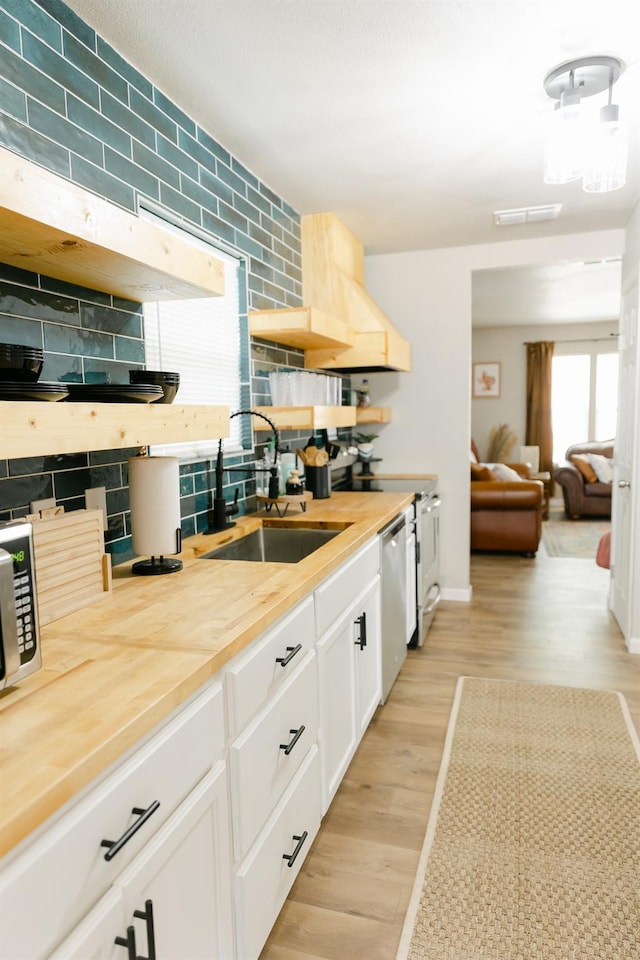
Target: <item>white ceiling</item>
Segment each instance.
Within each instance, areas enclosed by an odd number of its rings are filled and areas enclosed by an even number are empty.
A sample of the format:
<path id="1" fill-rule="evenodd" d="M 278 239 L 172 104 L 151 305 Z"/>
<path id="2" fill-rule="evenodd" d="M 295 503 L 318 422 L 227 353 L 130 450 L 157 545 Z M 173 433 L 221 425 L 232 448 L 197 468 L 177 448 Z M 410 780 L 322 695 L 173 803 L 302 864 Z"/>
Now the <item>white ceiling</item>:
<path id="1" fill-rule="evenodd" d="M 302 213 L 334 211 L 373 253 L 452 246 L 624 227 L 640 193 L 640 2 L 634 0 L 317 0 L 66 0 L 67 4 L 251 170 Z M 628 67 L 614 88 L 614 98 L 633 125 L 627 186 L 604 195 L 585 194 L 578 182 L 552 187 L 542 183 L 543 132 L 553 103 L 544 92 L 543 77 L 553 67 L 570 58 L 604 53 L 621 58 Z M 493 210 L 562 202 L 559 220 L 500 228 L 493 226 Z"/>

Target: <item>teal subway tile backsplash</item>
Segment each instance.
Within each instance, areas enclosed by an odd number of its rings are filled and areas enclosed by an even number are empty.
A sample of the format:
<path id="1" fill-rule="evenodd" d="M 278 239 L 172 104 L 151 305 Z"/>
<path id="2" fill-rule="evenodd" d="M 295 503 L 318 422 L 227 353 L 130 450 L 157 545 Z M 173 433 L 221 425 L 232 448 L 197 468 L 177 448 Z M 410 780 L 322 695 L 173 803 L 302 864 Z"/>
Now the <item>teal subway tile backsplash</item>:
<path id="1" fill-rule="evenodd" d="M 65 177 L 69 177 L 70 158 L 68 150 L 58 147 L 46 138 L 18 121 L 6 115 L 0 115 L 0 142 L 11 150 Z"/>
<path id="2" fill-rule="evenodd" d="M 153 127 L 138 116 L 126 105 L 121 103 L 112 97 L 104 90 L 101 96 L 102 114 L 117 127 L 148 148 L 153 149 L 155 144 L 155 131 Z"/>
<path id="3" fill-rule="evenodd" d="M 128 89 L 127 82 L 112 69 L 109 64 L 90 50 L 72 35 L 65 32 L 63 39 L 64 56 L 67 61 L 75 66 L 85 75 L 92 78 L 100 88 L 107 91 L 117 99 L 126 102 L 128 95 Z"/>
<path id="4" fill-rule="evenodd" d="M 30 33 L 22 32 L 22 52 L 26 60 L 44 74 L 55 78 L 65 89 L 70 91 L 93 107 L 99 108 L 99 87 L 97 83 L 67 60 Z"/>
<path id="5" fill-rule="evenodd" d="M 71 156 L 71 179 L 75 182 L 106 199 L 111 201 L 122 207 L 131 210 L 135 210 L 135 189 L 98 167 L 88 163 L 80 157 Z"/>
<path id="6" fill-rule="evenodd" d="M 17 316 L 76 326 L 80 325 L 79 303 L 76 299 L 3 281 L 0 281 L 0 312 L 7 313 Z"/>
<path id="7" fill-rule="evenodd" d="M 14 86 L 0 77 L 0 103 L 2 103 L 4 111 L 12 117 L 25 123 L 27 119 L 27 113 L 26 96 Z"/>
<path id="8" fill-rule="evenodd" d="M 58 136 L 63 139 L 70 151 L 79 154 L 92 163 L 101 165 L 103 157 L 103 144 L 96 138 L 87 132 L 31 98 L 27 98 L 28 121 L 32 128 L 50 139 Z"/>
<path id="9" fill-rule="evenodd" d="M 177 127 L 175 122 L 135 89 L 130 89 L 130 95 L 129 104 L 131 108 L 136 114 L 169 139 L 177 143 Z"/>
<path id="10" fill-rule="evenodd" d="M 38 0 L 38 5 L 46 11 L 67 31 L 80 40 L 91 49 L 95 49 L 96 41 L 96 32 L 74 12 L 60 0 Z M 11 4 L 15 0 L 2 0 Z"/>
<path id="11" fill-rule="evenodd" d="M 131 136 L 115 123 L 81 101 L 69 93 L 67 99 L 67 108 L 69 119 L 85 131 L 104 143 L 108 143 L 112 149 L 127 157 L 131 157 L 132 143 Z M 103 93 L 103 104 L 105 95 Z"/>
<path id="12" fill-rule="evenodd" d="M 0 92 L 8 91 L 0 105 L 0 143 L 129 211 L 137 211 L 138 197 L 147 196 L 247 258 L 241 285 L 241 360 L 243 371 L 241 407 L 268 399 L 268 378 L 251 375 L 251 357 L 269 357 L 267 364 L 302 366 L 302 353 L 250 341 L 246 324 L 246 310 L 301 303 L 299 214 L 170 99 L 59 0 L 0 0 L 0 37 L 5 43 L 0 60 Z M 144 366 L 144 344 L 140 304 L 6 265 L 0 265 L 0 278 L 5 285 L 0 297 L 0 340 L 45 346 L 44 380 L 127 383 L 130 368 Z M 72 460 L 57 458 L 41 463 L 0 460 L 0 515 L 5 519 L 27 513 L 30 498 L 51 495 L 63 499 L 67 510 L 82 507 L 84 486 L 105 485 L 108 494 L 108 549 L 119 562 L 132 556 L 127 459 L 139 450 L 91 451 Z M 183 535 L 207 529 L 213 479 L 212 460 L 180 465 Z M 255 507 L 255 477 L 225 473 L 225 497 L 232 498 L 235 487 L 240 490 L 241 510 Z M 250 449 L 234 462 L 252 462 L 255 455 Z M 26 47 L 20 48 L 18 27 L 22 26 Z M 256 434 L 256 442 L 262 447 L 266 435 Z M 248 417 L 242 431 L 250 438 Z"/>

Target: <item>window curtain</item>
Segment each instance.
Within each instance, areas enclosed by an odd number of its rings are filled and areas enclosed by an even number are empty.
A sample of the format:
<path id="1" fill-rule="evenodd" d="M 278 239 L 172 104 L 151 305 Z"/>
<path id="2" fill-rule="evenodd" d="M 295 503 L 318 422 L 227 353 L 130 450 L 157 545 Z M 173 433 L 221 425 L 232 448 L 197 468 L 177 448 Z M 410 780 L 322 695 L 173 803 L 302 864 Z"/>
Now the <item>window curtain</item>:
<path id="1" fill-rule="evenodd" d="M 553 441 L 551 408 L 552 364 L 555 342 L 545 341 L 526 343 L 527 354 L 526 407 L 526 445 L 537 445 L 540 449 L 540 471 L 552 471 L 553 463 Z"/>

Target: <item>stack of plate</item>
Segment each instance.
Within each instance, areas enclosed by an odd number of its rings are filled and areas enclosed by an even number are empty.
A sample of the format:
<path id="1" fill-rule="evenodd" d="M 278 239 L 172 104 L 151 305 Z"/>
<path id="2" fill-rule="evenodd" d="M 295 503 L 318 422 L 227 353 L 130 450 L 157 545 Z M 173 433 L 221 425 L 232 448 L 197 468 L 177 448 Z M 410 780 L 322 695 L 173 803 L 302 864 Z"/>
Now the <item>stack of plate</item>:
<path id="1" fill-rule="evenodd" d="M 40 348 L 16 344 L 0 343 L 0 381 L 16 383 L 36 383 L 41 375 L 44 359 L 44 351 Z"/>
<path id="2" fill-rule="evenodd" d="M 42 382 L 38 383 L 0 381 L 0 400 L 32 400 L 55 401 L 66 399 L 68 395 L 67 384 Z"/>
<path id="3" fill-rule="evenodd" d="M 158 400 L 164 395 L 161 386 L 151 384 L 130 386 L 118 384 L 100 384 L 68 383 L 68 402 L 107 402 L 124 403 L 128 402 L 147 403 Z"/>
<path id="4" fill-rule="evenodd" d="M 172 403 L 176 395 L 179 386 L 180 378 L 180 374 L 175 372 L 158 371 L 139 369 L 129 370 L 129 379 L 131 384 L 141 385 L 148 384 L 154 384 L 160 386 L 163 392 L 161 403 Z"/>

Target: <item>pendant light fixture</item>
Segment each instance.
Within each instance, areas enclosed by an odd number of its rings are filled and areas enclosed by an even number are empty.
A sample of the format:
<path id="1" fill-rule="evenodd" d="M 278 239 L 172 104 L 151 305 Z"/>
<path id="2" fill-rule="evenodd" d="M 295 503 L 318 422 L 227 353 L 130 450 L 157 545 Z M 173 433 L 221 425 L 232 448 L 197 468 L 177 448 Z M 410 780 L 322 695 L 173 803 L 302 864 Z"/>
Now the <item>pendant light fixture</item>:
<path id="1" fill-rule="evenodd" d="M 545 92 L 557 101 L 550 123 L 545 150 L 544 182 L 551 184 L 561 184 L 582 178 L 583 189 L 588 192 L 607 192 L 622 187 L 626 179 L 627 146 L 625 130 L 619 119 L 619 107 L 611 102 L 613 87 L 625 67 L 617 57 L 599 56 L 569 61 L 561 64 L 548 73 L 544 81 Z M 584 99 L 608 90 L 608 103 L 600 111 L 599 121 L 591 124 L 585 115 Z"/>

